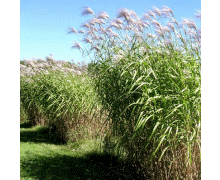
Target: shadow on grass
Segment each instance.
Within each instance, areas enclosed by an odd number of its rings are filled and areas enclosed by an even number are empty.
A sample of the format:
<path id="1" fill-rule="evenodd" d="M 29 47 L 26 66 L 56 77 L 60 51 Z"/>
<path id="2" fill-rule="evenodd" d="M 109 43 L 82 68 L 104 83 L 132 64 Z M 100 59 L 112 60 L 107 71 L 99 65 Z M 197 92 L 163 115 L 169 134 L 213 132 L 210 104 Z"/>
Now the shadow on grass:
<path id="1" fill-rule="evenodd" d="M 31 122 L 29 121 L 25 121 L 21 123 L 20 124 L 20 128 L 31 128 L 32 126 Z"/>
<path id="2" fill-rule="evenodd" d="M 109 180 L 107 179 L 120 180 L 118 179 L 124 180 L 147 179 L 136 173 L 137 172 L 135 167 L 133 167 L 131 163 L 125 163 L 117 158 L 118 157 L 100 153 L 95 152 L 91 152 L 83 155 L 65 155 L 52 152 L 50 157 L 42 155 L 35 155 L 26 157 L 20 161 L 20 168 L 22 169 L 21 178 L 30 178 L 42 180 L 50 179 L 55 180 L 70 180 L 74 179 L 91 180 Z M 27 129 L 20 132 L 20 141 L 23 142 L 45 143 L 52 144 L 60 144 L 59 142 L 52 139 L 48 137 L 49 129 L 45 127 L 38 127 L 35 131 Z"/>
<path id="3" fill-rule="evenodd" d="M 36 130 L 35 131 L 31 130 L 20 131 L 20 142 L 27 142 L 40 143 L 53 144 L 60 145 L 58 144 L 63 144 L 59 139 L 58 137 L 53 137 L 49 136 L 49 128 L 45 127 L 41 126 L 43 127 L 41 127 Z M 28 125 L 21 125 L 23 126 L 28 127 Z"/>
<path id="4" fill-rule="evenodd" d="M 21 162 L 21 167 L 23 170 L 22 177 L 27 177 L 40 180 L 51 179 L 56 180 L 60 179 L 65 180 L 78 179 L 93 180 L 106 180 L 110 179 L 117 180 L 122 179 L 120 180 L 143 179 L 148 179 L 139 176 L 134 169 L 131 164 L 127 163 L 126 165 L 119 161 L 117 157 L 115 157 L 105 154 L 95 153 L 93 152 L 80 157 L 75 157 L 66 155 L 62 155 L 58 154 L 52 157 L 42 156 L 36 156 L 30 159 L 25 159 L 25 161 Z"/>

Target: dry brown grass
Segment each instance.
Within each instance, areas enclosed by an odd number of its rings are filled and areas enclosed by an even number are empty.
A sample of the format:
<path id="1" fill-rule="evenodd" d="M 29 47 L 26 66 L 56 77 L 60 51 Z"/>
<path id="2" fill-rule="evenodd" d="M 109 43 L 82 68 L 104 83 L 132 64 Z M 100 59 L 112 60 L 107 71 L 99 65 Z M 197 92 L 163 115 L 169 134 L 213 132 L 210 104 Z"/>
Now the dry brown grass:
<path id="1" fill-rule="evenodd" d="M 167 180 L 175 180 L 179 179 L 184 180 L 196 180 L 201 179 L 201 165 L 200 150 L 199 146 L 196 142 L 191 146 L 193 147 L 192 151 L 192 155 L 191 164 L 188 163 L 189 161 L 187 154 L 187 149 L 186 145 L 179 145 L 175 148 L 172 148 L 164 154 L 164 157 L 159 161 L 155 158 L 154 160 L 150 162 L 149 159 L 147 150 L 139 162 L 133 162 L 139 167 L 138 171 L 146 176 L 150 176 L 152 180 L 160 179 Z"/>

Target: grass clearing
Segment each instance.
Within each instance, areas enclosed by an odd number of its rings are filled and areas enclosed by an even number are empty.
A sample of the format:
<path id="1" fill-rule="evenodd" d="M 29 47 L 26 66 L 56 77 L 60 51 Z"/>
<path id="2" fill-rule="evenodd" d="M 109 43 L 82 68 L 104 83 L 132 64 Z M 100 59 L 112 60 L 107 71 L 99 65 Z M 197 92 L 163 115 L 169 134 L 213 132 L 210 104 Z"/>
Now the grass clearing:
<path id="1" fill-rule="evenodd" d="M 100 153 L 99 148 L 100 148 L 99 144 L 92 140 L 81 141 L 80 144 L 63 145 L 58 143 L 52 139 L 48 138 L 49 129 L 42 126 L 32 126 L 26 122 L 21 123 L 20 134 L 21 139 L 20 146 L 20 179 L 37 179 L 41 180 L 50 179 L 61 179 L 65 180 L 76 179 L 111 179 L 132 179 L 139 176 L 131 173 L 133 168 L 130 164 L 126 164 L 121 161 L 116 157 L 106 154 Z M 124 169 L 120 168 L 123 166 Z"/>

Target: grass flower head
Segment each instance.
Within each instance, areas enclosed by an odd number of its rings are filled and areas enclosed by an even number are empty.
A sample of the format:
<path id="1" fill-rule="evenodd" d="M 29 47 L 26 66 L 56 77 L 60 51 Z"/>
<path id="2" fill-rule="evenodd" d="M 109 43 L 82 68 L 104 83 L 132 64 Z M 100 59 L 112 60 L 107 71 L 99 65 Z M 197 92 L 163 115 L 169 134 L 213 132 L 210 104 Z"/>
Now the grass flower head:
<path id="1" fill-rule="evenodd" d="M 74 41 L 72 48 L 75 48 L 80 50 L 81 48 L 81 46 L 78 42 Z"/>
<path id="2" fill-rule="evenodd" d="M 94 14 L 93 10 L 89 7 L 85 6 L 86 7 L 83 7 L 82 13 L 83 17 L 85 15 L 89 15 L 90 14 L 94 15 Z"/>
<path id="3" fill-rule="evenodd" d="M 103 19 L 108 20 L 109 19 L 109 15 L 104 11 L 103 11 L 99 13 L 97 18 L 99 19 Z"/>
<path id="4" fill-rule="evenodd" d="M 75 28 L 71 27 L 70 26 L 68 33 L 68 34 L 73 33 L 78 34 L 77 30 Z"/>

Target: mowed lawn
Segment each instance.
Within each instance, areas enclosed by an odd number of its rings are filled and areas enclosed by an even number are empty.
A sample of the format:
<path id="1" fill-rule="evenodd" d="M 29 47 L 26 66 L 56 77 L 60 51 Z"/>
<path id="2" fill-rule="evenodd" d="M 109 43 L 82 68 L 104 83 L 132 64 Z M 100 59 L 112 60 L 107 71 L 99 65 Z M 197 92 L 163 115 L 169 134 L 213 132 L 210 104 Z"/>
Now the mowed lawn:
<path id="1" fill-rule="evenodd" d="M 50 179 L 54 180 L 59 179 L 65 180 L 66 179 L 87 179 L 85 180 L 94 179 L 132 179 L 141 178 L 136 174 L 132 172 L 132 166 L 128 164 L 123 167 L 123 172 L 120 164 L 121 164 L 117 157 L 113 157 L 102 153 L 98 150 L 98 146 L 92 141 L 87 140 L 83 142 L 79 145 L 73 146 L 63 145 L 48 137 L 48 129 L 44 127 L 40 126 L 30 127 L 27 122 L 20 125 L 20 179 L 36 179 L 43 180 Z"/>

